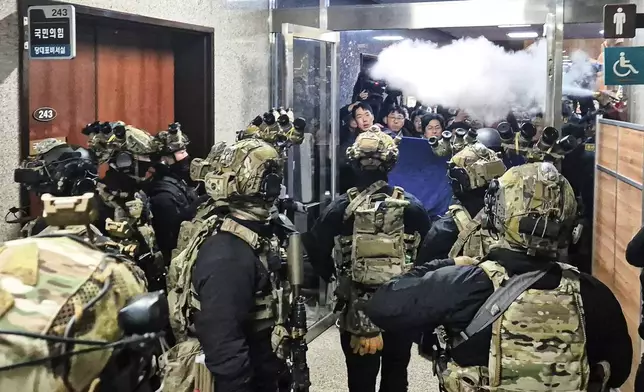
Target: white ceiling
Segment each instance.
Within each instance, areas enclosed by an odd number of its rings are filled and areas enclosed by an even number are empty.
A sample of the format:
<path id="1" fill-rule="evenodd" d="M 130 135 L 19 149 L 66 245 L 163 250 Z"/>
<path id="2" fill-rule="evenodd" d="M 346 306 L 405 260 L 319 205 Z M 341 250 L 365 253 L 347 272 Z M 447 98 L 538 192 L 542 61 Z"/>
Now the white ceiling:
<path id="1" fill-rule="evenodd" d="M 440 30 L 457 38 L 466 37 L 478 37 L 482 35 L 492 41 L 499 41 L 508 40 L 507 33 L 518 31 L 532 31 L 537 32 L 540 36 L 543 32 L 543 25 L 534 25 L 529 27 L 514 27 L 510 28 L 488 27 L 464 27 L 444 28 Z M 569 39 L 583 39 L 602 38 L 601 34 L 599 33 L 602 28 L 601 24 L 597 23 L 589 23 L 585 24 L 567 24 L 564 28 L 564 38 Z"/>

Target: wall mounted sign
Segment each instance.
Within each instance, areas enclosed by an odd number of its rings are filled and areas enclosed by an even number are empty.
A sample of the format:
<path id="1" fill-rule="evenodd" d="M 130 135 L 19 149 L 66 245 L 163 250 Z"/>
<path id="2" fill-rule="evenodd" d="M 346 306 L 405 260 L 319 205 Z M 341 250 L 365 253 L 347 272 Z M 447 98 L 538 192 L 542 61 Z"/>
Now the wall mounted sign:
<path id="1" fill-rule="evenodd" d="M 48 122 L 53 120 L 56 118 L 57 114 L 56 110 L 50 107 L 43 107 L 36 109 L 33 113 L 33 117 L 36 121 L 43 122 Z"/>
<path id="2" fill-rule="evenodd" d="M 76 55 L 76 41 L 75 8 L 71 5 L 53 5 L 51 6 L 32 6 L 28 8 L 29 52 L 30 59 L 42 59 L 46 60 L 63 59 L 73 59 Z"/>
<path id="3" fill-rule="evenodd" d="M 608 47 L 604 49 L 604 81 L 606 86 L 631 85 L 644 85 L 644 47 Z"/>

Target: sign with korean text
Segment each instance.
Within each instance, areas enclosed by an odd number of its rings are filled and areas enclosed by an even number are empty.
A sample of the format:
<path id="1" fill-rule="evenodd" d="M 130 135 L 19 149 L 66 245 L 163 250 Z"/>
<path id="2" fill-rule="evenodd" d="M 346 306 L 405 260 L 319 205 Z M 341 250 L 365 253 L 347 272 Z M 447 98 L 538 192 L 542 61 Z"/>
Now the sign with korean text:
<path id="1" fill-rule="evenodd" d="M 71 5 L 54 5 L 50 6 L 31 6 L 28 10 L 29 44 L 29 51 L 30 59 L 42 59 L 46 60 L 63 59 L 73 59 L 76 55 L 76 41 L 75 8 Z"/>

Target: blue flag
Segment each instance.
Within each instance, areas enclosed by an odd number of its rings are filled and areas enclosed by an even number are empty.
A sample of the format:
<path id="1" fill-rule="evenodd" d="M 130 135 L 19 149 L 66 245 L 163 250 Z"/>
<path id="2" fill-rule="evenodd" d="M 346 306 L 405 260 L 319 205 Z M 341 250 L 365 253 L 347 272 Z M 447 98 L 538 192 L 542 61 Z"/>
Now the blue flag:
<path id="1" fill-rule="evenodd" d="M 389 184 L 402 187 L 406 191 L 417 197 L 425 207 L 430 217 L 434 217 L 445 213 L 450 205 L 452 197 L 452 191 L 447 175 L 447 163 L 450 157 L 436 157 L 426 139 L 404 137 L 399 146 L 399 160 L 389 176 Z"/>

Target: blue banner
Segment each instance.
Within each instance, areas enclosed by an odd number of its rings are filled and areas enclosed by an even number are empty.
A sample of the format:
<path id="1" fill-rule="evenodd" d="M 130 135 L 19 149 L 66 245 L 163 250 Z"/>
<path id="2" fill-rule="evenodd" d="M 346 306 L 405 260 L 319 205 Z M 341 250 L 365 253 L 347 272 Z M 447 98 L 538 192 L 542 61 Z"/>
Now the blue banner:
<path id="1" fill-rule="evenodd" d="M 399 186 L 419 199 L 425 207 L 430 217 L 445 214 L 451 202 L 452 192 L 447 176 L 447 163 L 450 157 L 438 157 L 434 155 L 426 139 L 404 137 L 399 146 L 399 158 L 397 164 L 389 175 L 389 181 L 391 185 Z"/>
<path id="2" fill-rule="evenodd" d="M 451 157 L 436 157 L 425 139 L 404 137 L 399 146 L 399 161 L 389 175 L 389 181 L 391 185 L 400 186 L 406 191 L 417 197 L 425 207 L 430 217 L 442 215 L 447 211 L 453 195 L 447 175 L 447 163 Z M 517 155 L 504 156 L 504 162 L 507 168 L 525 163 L 524 157 Z"/>

